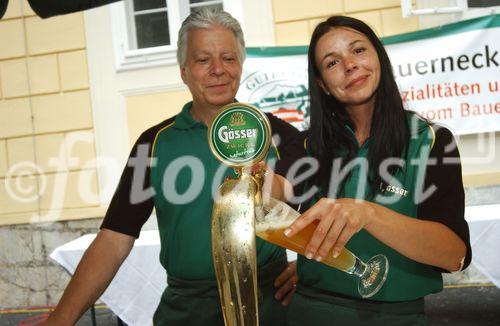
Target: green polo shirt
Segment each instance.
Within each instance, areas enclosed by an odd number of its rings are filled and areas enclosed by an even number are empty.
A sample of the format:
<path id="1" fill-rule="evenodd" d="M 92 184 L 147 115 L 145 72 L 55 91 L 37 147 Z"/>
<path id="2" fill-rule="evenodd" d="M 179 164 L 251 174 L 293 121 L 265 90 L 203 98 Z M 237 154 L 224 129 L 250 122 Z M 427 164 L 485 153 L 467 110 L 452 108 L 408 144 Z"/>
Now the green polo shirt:
<path id="1" fill-rule="evenodd" d="M 151 169 L 150 182 L 155 192 L 154 201 L 157 216 L 161 242 L 160 261 L 170 275 L 184 279 L 215 279 L 215 275 L 211 247 L 211 218 L 213 202 L 213 195 L 218 187 L 227 176 L 236 177 L 233 169 L 223 165 L 217 160 L 209 149 L 208 140 L 208 130 L 206 125 L 193 119 L 189 112 L 192 103 L 187 103 L 171 123 L 159 130 L 155 137 L 152 149 L 152 158 L 154 163 Z M 257 265 L 261 266 L 284 255 L 284 250 L 257 238 Z M 277 158 L 277 150 L 273 145 L 269 152 L 267 160 Z"/>
<path id="2" fill-rule="evenodd" d="M 420 120 L 412 120 L 418 122 L 417 134 L 411 137 L 408 147 L 408 151 L 403 168 L 399 170 L 390 182 L 381 184 L 377 193 L 374 198 L 370 199 L 368 187 L 364 187 L 364 192 L 358 193 L 360 181 L 366 183 L 367 176 L 360 164 L 355 164 L 343 188 L 337 194 L 337 198 L 358 198 L 375 202 L 399 213 L 416 218 L 417 214 L 417 206 L 423 183 L 425 168 L 434 139 L 434 133 L 430 126 Z M 419 263 L 405 257 L 375 238 L 363 229 L 352 237 L 345 246 L 365 262 L 377 254 L 384 254 L 389 260 L 389 270 L 386 282 L 378 293 L 369 300 L 388 301 L 404 301 L 417 299 L 431 293 L 439 292 L 442 288 L 442 280 L 440 272 L 431 266 Z M 299 256 L 298 263 L 299 278 L 304 285 L 351 297 L 360 298 L 357 288 L 358 277 L 354 276 L 320 263 Z M 370 142 L 369 138 L 358 150 L 357 159 L 366 159 Z M 416 117 L 409 114 L 409 120 Z"/>

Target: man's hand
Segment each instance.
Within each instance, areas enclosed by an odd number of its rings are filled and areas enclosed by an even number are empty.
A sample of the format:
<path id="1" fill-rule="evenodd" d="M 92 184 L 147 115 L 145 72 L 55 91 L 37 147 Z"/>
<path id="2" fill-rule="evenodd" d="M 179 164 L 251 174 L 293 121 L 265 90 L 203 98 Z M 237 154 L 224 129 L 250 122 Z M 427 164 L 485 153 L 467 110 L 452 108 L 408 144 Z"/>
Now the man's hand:
<path id="1" fill-rule="evenodd" d="M 292 296 L 296 290 L 296 285 L 298 281 L 298 276 L 296 270 L 296 261 L 287 263 L 289 264 L 285 269 L 276 279 L 273 285 L 278 289 L 275 294 L 275 299 L 281 301 L 282 306 L 286 306 L 290 303 Z"/>
<path id="2" fill-rule="evenodd" d="M 49 326 L 59 326 L 74 325 L 91 305 L 101 296 L 130 252 L 134 244 L 135 238 L 131 236 L 103 228 L 99 232 L 81 259 L 73 276 L 55 310 L 50 314 L 49 318 L 44 325 Z"/>

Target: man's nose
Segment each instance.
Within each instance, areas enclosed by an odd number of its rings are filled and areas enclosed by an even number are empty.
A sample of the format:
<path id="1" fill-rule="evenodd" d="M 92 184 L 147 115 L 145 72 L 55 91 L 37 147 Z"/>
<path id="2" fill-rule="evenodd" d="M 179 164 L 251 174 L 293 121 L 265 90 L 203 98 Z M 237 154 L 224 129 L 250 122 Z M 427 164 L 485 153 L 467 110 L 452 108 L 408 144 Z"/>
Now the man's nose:
<path id="1" fill-rule="evenodd" d="M 215 75 L 219 75 L 223 74 L 225 70 L 224 69 L 223 62 L 220 60 L 216 59 L 212 61 L 211 72 L 211 73 Z"/>

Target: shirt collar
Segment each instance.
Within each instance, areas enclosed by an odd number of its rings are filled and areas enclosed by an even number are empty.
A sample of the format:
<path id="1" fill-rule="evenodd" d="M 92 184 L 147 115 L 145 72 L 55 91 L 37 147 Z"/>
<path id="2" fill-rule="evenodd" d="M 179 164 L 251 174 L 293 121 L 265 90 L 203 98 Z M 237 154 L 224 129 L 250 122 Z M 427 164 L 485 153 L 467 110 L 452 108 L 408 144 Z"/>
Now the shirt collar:
<path id="1" fill-rule="evenodd" d="M 193 102 L 191 101 L 184 105 L 180 113 L 177 115 L 174 126 L 178 129 L 189 129 L 197 127 L 201 127 L 206 129 L 207 127 L 203 122 L 195 120 L 190 113 L 190 110 L 192 106 Z M 235 99 L 232 103 L 236 103 L 239 102 Z"/>
<path id="2" fill-rule="evenodd" d="M 357 144 L 357 141 L 354 130 L 352 129 L 350 125 L 346 124 L 344 126 L 346 130 L 350 133 L 353 139 Z M 360 147 L 360 151 L 362 149 L 365 149 L 370 141 L 370 135 L 361 146 L 358 142 L 358 146 Z"/>
<path id="3" fill-rule="evenodd" d="M 199 126 L 207 127 L 201 122 L 196 120 L 191 116 L 190 111 L 191 108 L 193 103 L 192 100 L 184 105 L 181 111 L 177 116 L 175 122 L 175 128 L 180 129 L 190 129 L 196 127 L 201 127 Z"/>

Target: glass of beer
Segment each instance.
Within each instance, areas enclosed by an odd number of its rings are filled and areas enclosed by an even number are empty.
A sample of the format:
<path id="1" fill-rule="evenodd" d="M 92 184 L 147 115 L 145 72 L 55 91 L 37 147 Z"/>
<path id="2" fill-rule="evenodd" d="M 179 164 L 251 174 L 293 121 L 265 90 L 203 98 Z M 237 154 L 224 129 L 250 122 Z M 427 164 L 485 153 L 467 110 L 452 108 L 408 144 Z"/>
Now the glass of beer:
<path id="1" fill-rule="evenodd" d="M 301 214 L 281 201 L 271 198 L 269 202 L 265 204 L 257 215 L 255 225 L 256 235 L 265 240 L 281 247 L 297 252 L 298 254 L 305 255 L 305 249 L 313 234 L 319 221 L 314 221 L 293 237 L 285 237 L 284 230 L 290 226 Z M 387 258 L 383 255 L 376 255 L 366 262 L 362 261 L 348 249 L 344 248 L 338 257 L 334 258 L 331 250 L 321 262 L 329 266 L 336 268 L 349 274 L 355 275 L 359 277 L 358 288 L 360 295 L 364 298 L 369 298 L 378 292 L 384 283 L 386 279 L 389 267 Z"/>

